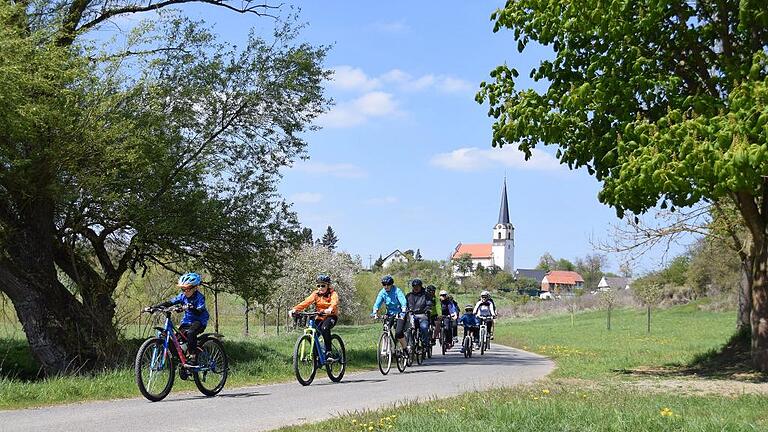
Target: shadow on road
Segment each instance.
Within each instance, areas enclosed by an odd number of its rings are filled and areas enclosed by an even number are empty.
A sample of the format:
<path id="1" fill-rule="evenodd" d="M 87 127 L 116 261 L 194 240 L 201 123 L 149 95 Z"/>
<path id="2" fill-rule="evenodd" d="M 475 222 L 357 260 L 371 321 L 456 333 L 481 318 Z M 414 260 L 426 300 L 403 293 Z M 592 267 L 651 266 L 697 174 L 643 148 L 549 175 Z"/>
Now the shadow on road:
<path id="1" fill-rule="evenodd" d="M 324 386 L 328 385 L 349 384 L 363 383 L 374 382 L 372 383 L 386 381 L 386 379 L 352 379 L 348 380 L 343 380 L 339 383 L 329 382 L 324 382 L 316 384 L 313 384 L 313 386 Z"/>

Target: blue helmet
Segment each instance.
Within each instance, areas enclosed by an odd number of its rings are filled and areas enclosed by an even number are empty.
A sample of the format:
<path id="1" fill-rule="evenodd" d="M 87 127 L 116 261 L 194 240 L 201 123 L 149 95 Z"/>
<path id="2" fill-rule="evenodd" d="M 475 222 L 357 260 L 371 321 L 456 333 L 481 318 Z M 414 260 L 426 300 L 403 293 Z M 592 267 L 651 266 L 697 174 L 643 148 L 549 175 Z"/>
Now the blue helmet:
<path id="1" fill-rule="evenodd" d="M 179 277 L 178 284 L 180 286 L 196 286 L 200 285 L 202 281 L 202 277 L 197 273 L 192 272 L 188 272 Z"/>
<path id="2" fill-rule="evenodd" d="M 319 274 L 316 279 L 316 282 L 319 283 L 331 284 L 331 277 L 325 274 Z"/>
<path id="3" fill-rule="evenodd" d="M 394 280 L 392 276 L 390 275 L 384 275 L 386 276 L 382 277 L 381 282 L 383 285 L 394 285 Z"/>
<path id="4" fill-rule="evenodd" d="M 418 286 L 422 286 L 423 283 L 422 283 L 421 279 L 417 278 L 416 278 L 411 281 L 411 286 L 413 287 Z"/>

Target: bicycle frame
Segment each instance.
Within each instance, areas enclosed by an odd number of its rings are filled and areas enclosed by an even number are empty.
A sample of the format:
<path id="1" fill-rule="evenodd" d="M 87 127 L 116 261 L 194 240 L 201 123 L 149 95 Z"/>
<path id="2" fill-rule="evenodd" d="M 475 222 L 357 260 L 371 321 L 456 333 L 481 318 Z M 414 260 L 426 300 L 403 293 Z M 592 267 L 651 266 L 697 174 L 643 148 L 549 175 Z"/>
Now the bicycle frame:
<path id="1" fill-rule="evenodd" d="M 312 346 L 312 350 L 317 350 L 319 357 L 319 362 L 320 366 L 325 365 L 327 359 L 326 354 L 327 354 L 324 347 L 320 342 L 318 334 L 318 330 L 315 321 L 315 317 L 309 317 L 307 321 L 307 326 L 304 330 L 304 335 L 309 335 L 314 342 Z M 305 353 L 301 352 L 300 354 L 303 359 Z M 308 354 L 312 355 L 313 351 Z M 302 347 L 303 350 L 303 344 Z"/>
<path id="2" fill-rule="evenodd" d="M 164 368 L 166 359 L 169 354 L 169 346 L 172 341 L 182 365 L 187 365 L 186 357 L 183 353 L 183 351 L 176 335 L 178 331 L 172 321 L 170 312 L 165 312 L 166 319 L 164 327 L 154 327 L 157 331 L 157 338 L 163 338 L 163 355 L 161 361 L 160 368 Z M 151 367 L 155 367 L 156 352 L 153 352 Z"/>

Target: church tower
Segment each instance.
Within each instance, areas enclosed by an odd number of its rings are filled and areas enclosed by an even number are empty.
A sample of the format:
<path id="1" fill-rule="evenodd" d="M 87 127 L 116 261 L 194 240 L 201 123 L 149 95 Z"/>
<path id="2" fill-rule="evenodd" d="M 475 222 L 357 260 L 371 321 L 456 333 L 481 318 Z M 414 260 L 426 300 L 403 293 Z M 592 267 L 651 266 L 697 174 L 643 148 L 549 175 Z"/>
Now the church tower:
<path id="1" fill-rule="evenodd" d="M 514 269 L 514 228 L 509 219 L 509 215 L 506 184 L 506 177 L 503 184 L 500 210 L 497 224 L 493 227 L 493 233 L 492 252 L 494 265 L 509 273 L 513 273 Z"/>

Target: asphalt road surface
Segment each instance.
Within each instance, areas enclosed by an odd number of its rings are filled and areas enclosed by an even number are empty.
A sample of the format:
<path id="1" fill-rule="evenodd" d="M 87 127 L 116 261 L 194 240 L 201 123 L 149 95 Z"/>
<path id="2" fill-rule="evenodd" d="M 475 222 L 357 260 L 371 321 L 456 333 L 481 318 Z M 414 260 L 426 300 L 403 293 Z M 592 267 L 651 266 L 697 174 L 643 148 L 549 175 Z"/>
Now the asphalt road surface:
<path id="1" fill-rule="evenodd" d="M 403 373 L 398 372 L 395 365 L 387 376 L 382 376 L 378 370 L 346 375 L 341 383 L 332 383 L 321 369 L 312 385 L 304 387 L 295 382 L 229 389 L 225 388 L 219 396 L 209 398 L 193 393 L 171 393 L 164 401 L 153 403 L 141 398 L 93 402 L 11 411 L 0 411 L 0 431 L 17 432 L 54 432 L 77 431 L 89 432 L 170 430 L 177 431 L 264 431 L 288 425 L 323 420 L 348 412 L 377 409 L 408 401 L 447 397 L 470 391 L 513 385 L 533 381 L 547 375 L 555 366 L 550 359 L 523 351 L 495 345 L 482 356 L 476 350 L 471 359 L 465 359 L 456 347 L 444 357 L 436 350 L 437 354 L 420 366 L 414 365 Z"/>

